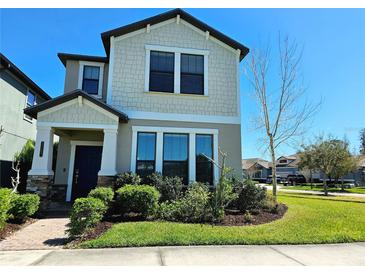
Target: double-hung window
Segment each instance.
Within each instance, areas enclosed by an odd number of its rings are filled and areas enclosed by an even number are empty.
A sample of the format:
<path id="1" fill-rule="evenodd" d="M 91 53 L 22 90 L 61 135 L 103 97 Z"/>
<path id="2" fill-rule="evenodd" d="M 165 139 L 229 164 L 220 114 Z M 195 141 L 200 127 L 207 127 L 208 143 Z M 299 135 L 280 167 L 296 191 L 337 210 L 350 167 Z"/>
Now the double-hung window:
<path id="1" fill-rule="evenodd" d="M 196 134 L 196 181 L 204 183 L 213 184 L 213 164 L 210 159 L 214 159 L 213 154 L 213 135 L 207 134 Z"/>
<path id="2" fill-rule="evenodd" d="M 92 95 L 98 95 L 99 93 L 100 70 L 100 67 L 96 66 L 93 66 L 85 65 L 83 70 L 83 74 L 82 89 L 83 90 Z"/>
<path id="3" fill-rule="evenodd" d="M 207 50 L 181 48 L 152 45 L 146 45 L 145 89 L 146 91 L 193 95 L 208 95 L 208 59 L 209 51 Z"/>
<path id="4" fill-rule="evenodd" d="M 150 76 L 149 89 L 150 91 L 167 92 L 174 93 L 174 53 L 169 52 L 151 51 L 150 54 Z"/>
<path id="5" fill-rule="evenodd" d="M 156 133 L 144 132 L 138 132 L 137 139 L 137 150 L 136 169 L 136 173 L 143 177 L 151 174 L 155 171 L 156 139 Z"/>
<path id="6" fill-rule="evenodd" d="M 184 184 L 188 184 L 189 178 L 188 172 L 189 158 L 188 152 L 189 150 L 189 141 L 188 143 L 189 136 L 188 134 L 172 133 L 164 133 L 163 140 L 163 176 L 176 176 L 182 178 Z"/>
<path id="7" fill-rule="evenodd" d="M 202 55 L 185 54 L 181 54 L 181 70 L 180 89 L 180 93 L 185 94 L 195 94 L 204 95 L 204 56 Z"/>
<path id="8" fill-rule="evenodd" d="M 30 107 L 36 105 L 36 95 L 32 92 L 29 90 L 27 92 L 27 96 L 26 107 Z M 24 118 L 31 121 L 32 119 L 33 118 L 27 115 L 25 115 Z"/>

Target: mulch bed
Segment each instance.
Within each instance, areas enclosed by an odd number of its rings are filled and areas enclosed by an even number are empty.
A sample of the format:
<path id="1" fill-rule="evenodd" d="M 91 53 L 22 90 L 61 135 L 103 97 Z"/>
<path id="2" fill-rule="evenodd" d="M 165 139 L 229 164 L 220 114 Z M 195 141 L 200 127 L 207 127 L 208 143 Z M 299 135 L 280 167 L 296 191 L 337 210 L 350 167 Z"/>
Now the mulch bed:
<path id="1" fill-rule="evenodd" d="M 37 219 L 29 218 L 27 218 L 24 223 L 7 223 L 4 228 L 0 231 L 0 241 L 1 241 L 10 236 L 17 231 L 21 229 L 30 224 L 31 224 L 38 220 Z"/>
<path id="2" fill-rule="evenodd" d="M 252 220 L 251 222 L 247 222 L 244 217 L 244 213 L 240 213 L 234 214 L 226 213 L 223 221 L 216 225 L 223 226 L 235 226 L 252 225 L 256 225 L 268 223 L 282 218 L 288 209 L 286 205 L 282 204 L 281 205 L 277 214 L 275 214 L 261 210 L 255 215 L 252 214 Z"/>

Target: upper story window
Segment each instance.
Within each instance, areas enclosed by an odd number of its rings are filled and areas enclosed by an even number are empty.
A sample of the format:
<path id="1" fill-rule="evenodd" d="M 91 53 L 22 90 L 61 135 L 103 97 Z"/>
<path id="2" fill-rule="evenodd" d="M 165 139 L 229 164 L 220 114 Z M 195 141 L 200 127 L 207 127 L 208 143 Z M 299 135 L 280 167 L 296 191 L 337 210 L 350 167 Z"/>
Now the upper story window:
<path id="1" fill-rule="evenodd" d="M 27 95 L 27 107 L 30 107 L 36 105 L 36 95 L 32 92 L 28 90 Z"/>
<path id="2" fill-rule="evenodd" d="M 187 94 L 199 94 L 204 95 L 204 56 L 200 55 L 185 54 L 181 54 L 181 68 L 180 93 Z"/>
<path id="3" fill-rule="evenodd" d="M 146 59 L 145 82 L 145 91 L 173 93 L 175 94 L 208 95 L 208 60 L 209 50 L 203 50 L 171 47 L 152 45 L 146 45 Z"/>
<path id="4" fill-rule="evenodd" d="M 29 90 L 27 91 L 26 106 L 26 107 L 30 107 L 36 105 L 36 95 L 32 92 Z M 29 116 L 24 114 L 24 119 L 29 120 L 27 121 L 32 121 L 32 117 Z"/>
<path id="5" fill-rule="evenodd" d="M 79 71 L 78 88 L 83 90 L 89 94 L 99 98 L 103 97 L 102 96 L 103 75 L 104 71 L 104 63 L 95 62 L 81 61 L 79 63 Z"/>
<path id="6" fill-rule="evenodd" d="M 98 94 L 99 80 L 100 71 L 100 67 L 92 66 L 84 66 L 83 74 L 83 78 L 82 89 L 88 93 L 91 94 L 96 95 Z"/>
<path id="7" fill-rule="evenodd" d="M 149 90 L 151 91 L 170 92 L 174 92 L 174 53 L 167 52 L 151 51 L 150 60 L 150 77 Z"/>

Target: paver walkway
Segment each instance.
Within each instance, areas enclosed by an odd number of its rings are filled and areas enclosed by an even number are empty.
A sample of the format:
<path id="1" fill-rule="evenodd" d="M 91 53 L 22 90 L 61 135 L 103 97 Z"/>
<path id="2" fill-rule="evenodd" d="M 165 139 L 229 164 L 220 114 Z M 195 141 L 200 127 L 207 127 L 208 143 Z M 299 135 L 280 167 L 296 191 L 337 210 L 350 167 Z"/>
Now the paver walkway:
<path id="1" fill-rule="evenodd" d="M 48 218 L 46 219 L 41 219 L 31 224 L 16 232 L 12 235 L 6 239 L 0 242 L 0 251 L 15 250 L 25 250 L 56 249 L 60 249 L 66 241 L 67 239 L 65 232 L 69 219 L 67 218 Z"/>

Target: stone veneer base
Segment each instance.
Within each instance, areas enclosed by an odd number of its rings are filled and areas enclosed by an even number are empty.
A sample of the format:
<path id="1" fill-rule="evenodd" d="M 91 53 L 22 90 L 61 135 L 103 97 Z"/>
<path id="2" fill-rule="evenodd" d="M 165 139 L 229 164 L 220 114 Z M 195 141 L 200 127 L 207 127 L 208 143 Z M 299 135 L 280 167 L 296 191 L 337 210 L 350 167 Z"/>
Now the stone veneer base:
<path id="1" fill-rule="evenodd" d="M 27 181 L 27 192 L 38 194 L 40 197 L 40 212 L 45 211 L 48 207 L 50 201 L 51 187 L 53 183 L 53 179 L 54 179 L 52 175 L 29 175 Z"/>

